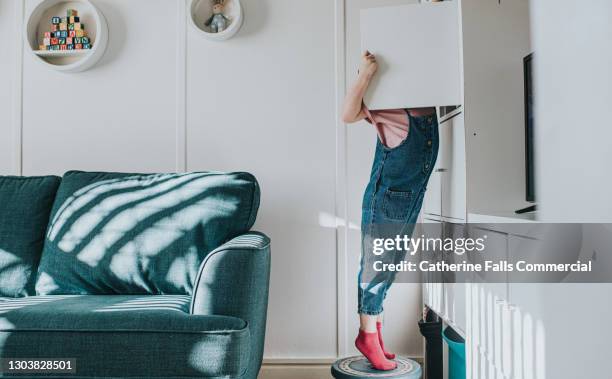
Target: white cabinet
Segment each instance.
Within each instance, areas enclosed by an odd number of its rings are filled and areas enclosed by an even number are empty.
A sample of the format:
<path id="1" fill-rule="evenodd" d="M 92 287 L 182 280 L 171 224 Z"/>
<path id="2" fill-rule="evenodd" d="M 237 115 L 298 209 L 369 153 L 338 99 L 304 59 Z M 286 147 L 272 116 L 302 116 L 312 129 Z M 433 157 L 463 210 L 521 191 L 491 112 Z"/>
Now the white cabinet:
<path id="1" fill-rule="evenodd" d="M 445 122 L 443 116 L 439 127 L 441 140 L 439 170 L 433 174 L 424 204 L 424 213 L 450 222 L 465 221 L 467 213 L 510 213 L 527 205 L 525 198 L 524 119 L 523 58 L 532 51 L 529 36 L 529 0 L 519 0 L 498 2 L 489 0 L 452 0 L 459 6 L 461 47 L 461 71 L 457 74 L 461 79 L 463 96 L 461 114 Z"/>
<path id="2" fill-rule="evenodd" d="M 463 114 L 459 114 L 452 119 L 441 123 L 439 127 L 439 135 L 440 143 L 437 161 L 428 184 L 424 200 L 424 215 L 429 216 L 438 216 L 435 218 L 452 222 L 466 221 L 466 177 L 465 154 L 465 131 Z"/>
<path id="3" fill-rule="evenodd" d="M 441 133 L 445 135 L 444 140 L 444 158 L 446 161 L 443 168 L 445 171 L 441 173 L 442 178 L 441 197 L 442 216 L 454 220 L 461 221 L 465 221 L 466 217 L 466 175 L 465 152 L 465 138 L 464 117 L 463 113 L 442 124 L 441 129 Z"/>
<path id="4" fill-rule="evenodd" d="M 454 105 L 461 104 L 462 93 L 460 49 L 459 4 L 458 0 L 433 4 L 412 4 L 369 8 L 361 11 L 361 51 L 368 50 L 377 55 L 382 74 L 375 76 L 364 99 L 370 109 L 391 109 Z"/>

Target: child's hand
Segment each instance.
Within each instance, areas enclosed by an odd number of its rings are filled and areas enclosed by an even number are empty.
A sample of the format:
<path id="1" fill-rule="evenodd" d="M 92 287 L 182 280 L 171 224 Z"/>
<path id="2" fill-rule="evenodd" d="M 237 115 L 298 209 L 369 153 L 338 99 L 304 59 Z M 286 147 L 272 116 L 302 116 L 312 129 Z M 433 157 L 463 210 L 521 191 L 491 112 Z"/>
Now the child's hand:
<path id="1" fill-rule="evenodd" d="M 362 56 L 361 66 L 359 71 L 359 75 L 365 77 L 369 79 L 372 78 L 378 69 L 378 64 L 374 55 L 368 51 L 365 51 Z"/>

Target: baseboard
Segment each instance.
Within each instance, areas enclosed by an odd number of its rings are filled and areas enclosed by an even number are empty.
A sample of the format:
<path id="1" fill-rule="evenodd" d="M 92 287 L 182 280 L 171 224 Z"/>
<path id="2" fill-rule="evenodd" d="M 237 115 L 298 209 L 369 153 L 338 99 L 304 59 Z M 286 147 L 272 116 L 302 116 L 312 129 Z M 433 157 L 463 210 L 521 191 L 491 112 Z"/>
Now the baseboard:
<path id="1" fill-rule="evenodd" d="M 335 359 L 265 359 L 257 379 L 331 379 L 330 368 Z M 423 361 L 423 357 L 410 357 L 422 365 Z"/>
<path id="2" fill-rule="evenodd" d="M 327 379 L 332 378 L 330 371 L 330 364 L 323 365 L 319 364 L 263 364 L 257 379 Z"/>

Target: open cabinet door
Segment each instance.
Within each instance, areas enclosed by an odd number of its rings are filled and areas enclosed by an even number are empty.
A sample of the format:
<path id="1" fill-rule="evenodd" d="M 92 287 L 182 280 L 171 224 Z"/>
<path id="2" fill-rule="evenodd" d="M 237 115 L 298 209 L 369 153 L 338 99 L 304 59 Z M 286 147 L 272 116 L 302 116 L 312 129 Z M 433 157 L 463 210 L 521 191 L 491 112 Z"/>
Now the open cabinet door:
<path id="1" fill-rule="evenodd" d="M 368 50 L 377 55 L 379 71 L 369 88 L 364 100 L 369 109 L 384 109 L 413 108 L 435 106 L 458 105 L 462 103 L 460 25 L 459 0 L 442 2 L 382 7 L 361 10 L 361 50 Z"/>

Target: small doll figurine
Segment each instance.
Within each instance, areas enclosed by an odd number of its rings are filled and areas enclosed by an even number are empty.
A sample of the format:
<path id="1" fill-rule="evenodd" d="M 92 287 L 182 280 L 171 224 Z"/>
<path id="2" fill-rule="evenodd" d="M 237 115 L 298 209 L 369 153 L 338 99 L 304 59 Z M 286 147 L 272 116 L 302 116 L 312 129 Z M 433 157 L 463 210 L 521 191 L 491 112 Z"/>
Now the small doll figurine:
<path id="1" fill-rule="evenodd" d="M 213 15 L 205 22 L 205 26 L 210 27 L 212 33 L 218 33 L 224 31 L 228 26 L 230 21 L 223 13 L 225 5 L 225 0 L 213 0 Z"/>

